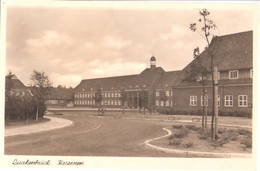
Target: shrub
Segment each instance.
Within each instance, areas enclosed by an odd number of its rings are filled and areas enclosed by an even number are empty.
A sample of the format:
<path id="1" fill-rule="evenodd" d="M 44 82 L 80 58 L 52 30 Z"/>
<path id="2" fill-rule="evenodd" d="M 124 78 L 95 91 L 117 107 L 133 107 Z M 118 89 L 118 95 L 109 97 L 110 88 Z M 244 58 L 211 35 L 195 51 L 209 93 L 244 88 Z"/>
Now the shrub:
<path id="1" fill-rule="evenodd" d="M 194 146 L 193 142 L 186 142 L 188 143 L 184 143 L 183 146 L 185 148 L 189 148 Z"/>
<path id="2" fill-rule="evenodd" d="M 198 129 L 199 136 L 198 134 L 199 139 L 208 139 L 210 137 L 211 133 L 209 128 L 202 128 Z"/>
<path id="3" fill-rule="evenodd" d="M 252 148 L 252 137 L 250 136 L 246 136 L 248 137 L 244 137 L 241 141 L 240 143 L 245 146 L 242 148 L 245 150 L 247 148 Z"/>
<path id="4" fill-rule="evenodd" d="M 185 127 L 190 130 L 198 131 L 200 128 L 194 125 L 186 125 Z"/>
<path id="5" fill-rule="evenodd" d="M 229 132 L 224 132 L 226 133 L 220 134 L 222 135 L 217 138 L 219 139 L 215 141 L 213 145 L 215 148 L 220 147 L 221 147 L 225 144 L 229 143 L 230 142 L 230 138 L 231 138 L 229 134 L 227 133 Z"/>
<path id="6" fill-rule="evenodd" d="M 180 129 L 184 127 L 181 125 L 172 125 L 172 128 L 175 129 Z"/>
<path id="7" fill-rule="evenodd" d="M 248 130 L 240 128 L 240 130 L 239 128 L 237 132 L 241 135 L 252 135 L 252 132 Z"/>
<path id="8" fill-rule="evenodd" d="M 179 145 L 183 142 L 182 141 L 181 139 L 174 138 L 176 139 L 172 139 L 169 141 L 169 145 Z"/>
<path id="9" fill-rule="evenodd" d="M 219 112 L 219 116 L 228 116 L 241 117 L 245 117 L 252 118 L 252 111 L 232 111 L 234 112 L 230 111 L 231 112 L 220 110 Z"/>
<path id="10" fill-rule="evenodd" d="M 5 120 L 10 120 L 14 121 L 15 120 L 24 120 L 28 118 L 29 119 L 35 119 L 37 110 L 37 106 L 38 108 L 38 117 L 41 118 L 42 118 L 46 109 L 44 102 L 37 103 L 35 98 L 27 96 L 16 96 L 6 95 L 5 108 Z"/>
<path id="11" fill-rule="evenodd" d="M 189 131 L 187 129 L 183 128 L 181 129 L 176 133 L 172 135 L 174 138 L 182 138 L 186 137 L 189 133 Z"/>

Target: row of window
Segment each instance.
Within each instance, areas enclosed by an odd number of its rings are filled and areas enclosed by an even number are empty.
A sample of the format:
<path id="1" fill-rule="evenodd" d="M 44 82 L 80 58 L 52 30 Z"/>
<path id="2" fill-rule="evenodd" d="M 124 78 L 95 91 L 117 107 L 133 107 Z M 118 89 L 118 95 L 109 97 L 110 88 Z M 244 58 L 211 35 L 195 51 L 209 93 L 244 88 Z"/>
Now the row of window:
<path id="1" fill-rule="evenodd" d="M 239 77 L 239 70 L 230 70 L 229 73 L 229 79 L 238 79 Z M 250 78 L 253 78 L 253 69 L 250 69 Z M 218 73 L 219 76 L 218 77 L 220 78 L 220 73 Z"/>
<path id="2" fill-rule="evenodd" d="M 167 101 L 162 101 L 156 100 L 155 103 L 156 106 L 162 106 L 160 107 L 167 106 L 172 106 L 172 101 L 166 100 Z"/>
<path id="3" fill-rule="evenodd" d="M 101 101 L 101 105 L 113 105 L 118 106 L 116 105 L 120 106 L 121 105 L 121 101 L 119 100 L 103 100 L 105 101 Z M 76 100 L 75 103 L 75 105 L 95 105 L 95 101 L 93 100 Z"/>
<path id="4" fill-rule="evenodd" d="M 230 70 L 229 73 L 229 79 L 238 79 L 239 77 L 239 70 Z M 250 78 L 253 78 L 253 69 L 251 69 L 250 72 Z M 217 75 L 217 79 L 220 80 L 220 72 L 218 72 Z M 197 81 L 201 81 L 202 79 L 201 75 L 197 80 Z M 208 79 L 211 80 L 211 75 L 208 75 Z"/>
<path id="5" fill-rule="evenodd" d="M 248 107 L 248 100 L 247 95 L 239 95 L 238 98 L 238 107 Z M 233 95 L 225 95 L 224 102 L 224 106 L 227 107 L 233 107 Z M 190 96 L 190 106 L 197 106 L 197 96 Z M 208 96 L 205 96 L 205 103 L 204 105 L 207 106 L 208 106 Z M 220 97 L 218 94 L 218 106 L 220 106 Z M 203 106 L 203 100 L 203 96 L 201 96 L 201 106 Z"/>
<path id="6" fill-rule="evenodd" d="M 17 91 L 15 92 L 11 90 L 10 93 L 11 96 L 15 95 L 16 96 L 25 96 L 25 92 L 23 91 Z"/>
<path id="7" fill-rule="evenodd" d="M 165 91 L 165 96 L 170 97 L 168 96 L 172 96 L 172 91 L 168 90 Z M 164 91 L 162 91 L 156 90 L 156 97 L 158 97 L 162 95 L 163 92 L 164 94 Z"/>
<path id="8" fill-rule="evenodd" d="M 75 93 L 75 98 L 91 98 L 95 97 L 95 93 L 77 93 L 76 95 Z M 121 93 L 117 92 L 109 93 L 111 92 L 104 92 L 106 93 L 102 93 L 102 97 L 121 97 Z"/>

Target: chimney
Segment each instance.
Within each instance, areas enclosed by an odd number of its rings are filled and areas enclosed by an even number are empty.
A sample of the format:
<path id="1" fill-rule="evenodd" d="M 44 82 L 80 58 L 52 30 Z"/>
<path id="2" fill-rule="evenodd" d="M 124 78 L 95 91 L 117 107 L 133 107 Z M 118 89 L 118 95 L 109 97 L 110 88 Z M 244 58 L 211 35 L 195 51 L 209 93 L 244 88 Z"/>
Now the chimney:
<path id="1" fill-rule="evenodd" d="M 150 59 L 150 67 L 151 69 L 155 69 L 156 67 L 156 59 L 153 55 Z"/>

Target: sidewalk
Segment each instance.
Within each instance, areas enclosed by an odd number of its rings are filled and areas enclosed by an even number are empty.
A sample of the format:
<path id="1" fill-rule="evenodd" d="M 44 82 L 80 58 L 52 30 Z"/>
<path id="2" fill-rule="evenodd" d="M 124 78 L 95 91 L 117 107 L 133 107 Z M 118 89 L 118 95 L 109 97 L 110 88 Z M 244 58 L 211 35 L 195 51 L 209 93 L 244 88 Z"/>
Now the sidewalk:
<path id="1" fill-rule="evenodd" d="M 45 118 L 49 118 L 50 120 L 50 121 L 42 123 L 30 125 L 28 125 L 12 128 L 6 128 L 5 131 L 5 137 L 13 136 L 18 135 L 31 134 L 40 132 L 53 130 L 66 127 L 69 126 L 70 126 L 74 123 L 72 121 L 65 119 L 54 117 L 49 116 L 45 116 Z"/>

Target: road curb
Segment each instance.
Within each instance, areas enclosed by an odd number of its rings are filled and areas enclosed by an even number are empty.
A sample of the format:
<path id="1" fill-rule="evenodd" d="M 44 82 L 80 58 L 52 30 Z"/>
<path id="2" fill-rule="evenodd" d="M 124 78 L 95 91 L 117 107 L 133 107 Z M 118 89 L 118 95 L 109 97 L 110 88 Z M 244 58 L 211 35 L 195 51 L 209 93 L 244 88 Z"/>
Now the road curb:
<path id="1" fill-rule="evenodd" d="M 62 124 L 58 125 L 54 125 L 53 127 L 36 129 L 36 130 L 25 132 L 20 132 L 16 130 L 18 130 L 22 127 L 18 128 L 13 128 L 5 130 L 5 137 L 8 137 L 20 135 L 27 135 L 32 134 L 45 132 L 50 131 L 56 130 L 62 128 L 69 127 L 74 125 L 73 121 L 67 119 L 57 118 L 55 116 L 55 119 L 59 119 L 58 120 L 63 122 Z M 25 126 L 22 128 L 28 127 L 26 128 L 31 128 L 37 126 L 46 124 L 50 124 L 48 123 L 41 123 L 38 125 L 34 125 L 36 124 L 32 125 Z M 53 117 L 47 116 L 45 116 L 45 118 L 49 118 L 51 123 L 51 121 Z"/>
<path id="2" fill-rule="evenodd" d="M 194 151 L 182 150 L 172 149 L 161 147 L 154 145 L 153 146 L 150 142 L 167 137 L 173 134 L 172 133 L 172 132 L 166 128 L 163 128 L 163 130 L 167 131 L 167 134 L 159 137 L 148 140 L 144 142 L 145 146 L 146 146 L 155 150 L 160 151 L 167 153 L 173 154 L 182 155 L 189 157 L 197 157 L 214 158 L 251 158 L 252 156 L 251 154 L 233 153 L 218 153 L 208 152 Z"/>

